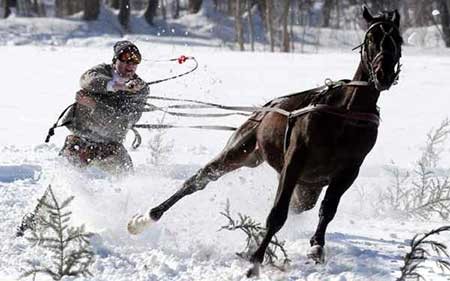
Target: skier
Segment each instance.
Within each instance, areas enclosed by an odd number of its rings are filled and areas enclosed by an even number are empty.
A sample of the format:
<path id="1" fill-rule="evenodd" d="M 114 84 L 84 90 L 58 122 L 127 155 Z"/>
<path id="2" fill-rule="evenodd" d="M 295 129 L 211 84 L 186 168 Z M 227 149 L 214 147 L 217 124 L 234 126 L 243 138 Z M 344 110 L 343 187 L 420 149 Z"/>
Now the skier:
<path id="1" fill-rule="evenodd" d="M 74 105 L 65 117 L 66 126 L 73 133 L 67 136 L 60 154 L 73 164 L 80 167 L 94 166 L 111 173 L 125 173 L 133 170 L 132 160 L 123 144 L 127 134 L 134 124 L 141 118 L 149 88 L 147 84 L 136 74 L 136 70 L 142 58 L 137 46 L 127 40 L 115 42 L 112 64 L 100 64 L 88 70 L 81 76 L 80 83 L 81 89 L 76 94 Z"/>

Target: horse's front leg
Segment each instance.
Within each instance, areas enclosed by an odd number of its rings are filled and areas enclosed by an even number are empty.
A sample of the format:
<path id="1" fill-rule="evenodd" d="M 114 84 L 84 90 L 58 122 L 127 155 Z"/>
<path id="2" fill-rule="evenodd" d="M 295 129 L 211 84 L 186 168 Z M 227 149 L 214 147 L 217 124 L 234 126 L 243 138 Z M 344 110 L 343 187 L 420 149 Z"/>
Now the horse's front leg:
<path id="1" fill-rule="evenodd" d="M 311 247 L 307 254 L 308 257 L 312 259 L 317 263 L 324 263 L 324 254 L 323 249 L 325 242 L 325 235 L 328 224 L 332 221 L 336 213 L 339 202 L 341 197 L 352 184 L 356 178 L 359 172 L 359 166 L 356 167 L 347 169 L 336 177 L 332 179 L 328 187 L 324 198 L 321 204 L 321 207 L 319 211 L 319 222 L 315 233 L 311 239 L 310 242 Z"/>
<path id="2" fill-rule="evenodd" d="M 296 186 L 299 176 L 303 168 L 304 163 L 303 154 L 303 149 L 294 143 L 290 145 L 285 157 L 285 160 L 280 179 L 277 194 L 274 205 L 270 212 L 266 222 L 266 233 L 261 243 L 258 248 L 252 256 L 250 260 L 253 264 L 247 273 L 247 277 L 259 276 L 259 269 L 264 259 L 265 252 L 273 237 L 282 227 L 287 219 L 291 197 Z"/>
<path id="3" fill-rule="evenodd" d="M 201 169 L 194 175 L 184 182 L 183 186 L 174 194 L 162 203 L 156 207 L 151 209 L 148 213 L 140 215 L 135 215 L 128 224 L 128 231 L 132 234 L 139 234 L 147 227 L 161 218 L 163 214 L 173 206 L 177 202 L 184 197 L 205 188 L 209 182 L 214 181 L 225 174 L 230 172 L 243 166 L 254 167 L 260 164 L 262 161 L 256 146 L 256 137 L 255 130 L 257 123 L 246 122 L 232 137 L 223 151 L 215 159 L 208 163 L 205 167 Z"/>

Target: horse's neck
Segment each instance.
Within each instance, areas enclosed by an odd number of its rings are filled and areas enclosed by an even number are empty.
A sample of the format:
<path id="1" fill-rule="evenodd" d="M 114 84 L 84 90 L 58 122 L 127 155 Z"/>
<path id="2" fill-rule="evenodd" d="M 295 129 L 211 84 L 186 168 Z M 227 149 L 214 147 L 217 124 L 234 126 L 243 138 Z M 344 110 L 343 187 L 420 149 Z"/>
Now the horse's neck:
<path id="1" fill-rule="evenodd" d="M 340 105 L 350 110 L 365 112 L 376 112 L 377 108 L 376 104 L 379 97 L 380 92 L 375 89 L 373 85 L 368 86 L 352 86 L 344 87 L 343 98 Z M 369 76 L 366 72 L 362 63 L 360 63 L 352 81 L 369 81 Z"/>

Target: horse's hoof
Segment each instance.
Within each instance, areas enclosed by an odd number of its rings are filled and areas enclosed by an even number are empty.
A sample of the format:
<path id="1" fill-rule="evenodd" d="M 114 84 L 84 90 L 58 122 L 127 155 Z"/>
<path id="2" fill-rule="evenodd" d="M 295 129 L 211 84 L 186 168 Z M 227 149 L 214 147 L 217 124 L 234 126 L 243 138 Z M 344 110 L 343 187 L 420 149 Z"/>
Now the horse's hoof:
<path id="1" fill-rule="evenodd" d="M 325 260 L 324 259 L 324 251 L 322 246 L 318 245 L 314 245 L 308 250 L 307 257 L 313 260 L 317 264 L 323 264 Z"/>
<path id="2" fill-rule="evenodd" d="M 258 277 L 259 277 L 260 271 L 260 263 L 256 262 L 255 262 L 251 268 L 247 271 L 246 276 L 247 278 Z"/>
<path id="3" fill-rule="evenodd" d="M 142 233 L 147 227 L 156 222 L 156 221 L 151 218 L 149 214 L 149 212 L 146 212 L 148 213 L 142 215 L 138 215 L 138 214 L 132 217 L 127 226 L 128 232 L 131 234 L 136 235 Z"/>

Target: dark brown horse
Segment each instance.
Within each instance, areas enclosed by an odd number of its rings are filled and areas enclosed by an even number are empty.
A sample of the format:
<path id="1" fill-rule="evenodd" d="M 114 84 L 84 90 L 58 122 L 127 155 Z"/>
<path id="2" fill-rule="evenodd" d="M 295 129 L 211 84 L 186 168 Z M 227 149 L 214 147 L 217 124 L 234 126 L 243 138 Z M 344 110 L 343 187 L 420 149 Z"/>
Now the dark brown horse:
<path id="1" fill-rule="evenodd" d="M 383 13 L 373 17 L 364 6 L 363 15 L 368 25 L 363 42 L 360 46 L 361 60 L 353 79 L 327 83 L 324 87 L 276 99 L 268 103 L 261 111 L 256 113 L 235 132 L 221 153 L 193 176 L 184 182 L 183 187 L 161 204 L 145 214 L 135 216 L 128 225 L 129 233 L 138 234 L 147 226 L 158 219 L 179 200 L 185 196 L 205 188 L 208 183 L 216 180 L 225 174 L 242 167 L 256 167 L 266 160 L 280 175 L 278 189 L 274 204 L 267 219 L 265 236 L 261 244 L 251 258 L 253 265 L 248 272 L 248 276 L 258 275 L 260 265 L 263 261 L 265 251 L 272 237 L 281 229 L 287 218 L 290 204 L 298 212 L 306 211 L 314 207 L 324 186 L 328 186 L 319 213 L 319 222 L 316 231 L 310 241 L 311 249 L 307 255 L 317 262 L 323 261 L 323 250 L 326 228 L 335 215 L 341 197 L 354 181 L 365 158 L 376 142 L 379 119 L 379 112 L 376 104 L 381 91 L 386 90 L 397 81 L 400 64 L 402 38 L 398 29 L 400 18 L 398 11 Z"/>

